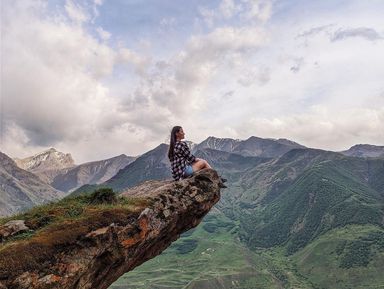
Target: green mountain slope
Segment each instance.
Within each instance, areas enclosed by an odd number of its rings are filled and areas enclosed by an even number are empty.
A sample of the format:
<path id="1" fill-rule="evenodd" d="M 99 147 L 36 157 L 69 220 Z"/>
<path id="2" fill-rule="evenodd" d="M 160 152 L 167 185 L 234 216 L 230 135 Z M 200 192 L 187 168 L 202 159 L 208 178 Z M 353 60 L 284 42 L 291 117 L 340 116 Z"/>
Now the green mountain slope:
<path id="1" fill-rule="evenodd" d="M 348 170 L 343 168 L 336 162 L 326 162 L 315 166 L 305 172 L 286 190 L 275 200 L 264 208 L 257 226 L 253 232 L 248 232 L 252 237 L 250 241 L 250 246 L 270 247 L 288 242 L 287 253 L 293 253 L 321 234 L 332 228 L 344 226 L 348 224 L 368 224 L 383 225 L 383 201 L 381 195 L 352 175 Z"/>
<path id="2" fill-rule="evenodd" d="M 293 256 L 293 260 L 296 265 L 298 272 L 314 283 L 320 288 L 328 288 L 343 289 L 347 288 L 362 289 L 374 289 L 383 288 L 384 278 L 382 271 L 384 267 L 384 230 L 376 226 L 368 226 L 354 225 L 330 231 L 315 240 L 310 244 Z"/>

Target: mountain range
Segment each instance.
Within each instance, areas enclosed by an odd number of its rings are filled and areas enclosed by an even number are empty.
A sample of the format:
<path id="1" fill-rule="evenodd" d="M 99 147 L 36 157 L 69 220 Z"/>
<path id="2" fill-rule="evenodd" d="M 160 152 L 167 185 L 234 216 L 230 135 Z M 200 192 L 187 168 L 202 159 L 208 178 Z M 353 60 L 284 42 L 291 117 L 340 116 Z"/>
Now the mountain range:
<path id="1" fill-rule="evenodd" d="M 160 146 L 138 157 L 121 155 L 108 159 L 76 165 L 70 153 L 62 153 L 53 148 L 23 159 L 13 158 L 18 167 L 37 176 L 46 184 L 55 189 L 61 196 L 77 190 L 77 194 L 80 190 L 91 190 L 98 186 L 110 186 L 117 190 L 131 187 L 143 181 L 153 178 L 157 179 L 170 178 L 169 163 L 166 157 L 167 145 L 162 143 Z M 257 163 L 266 159 L 278 157 L 293 149 L 305 148 L 304 146 L 286 139 L 265 139 L 252 136 L 245 140 L 225 138 L 217 138 L 212 136 L 197 145 L 188 141 L 193 153 L 217 163 L 219 167 L 224 165 L 224 159 L 229 158 L 226 167 L 235 166 L 242 162 L 236 162 L 231 159 L 243 157 L 244 162 Z M 358 145 L 340 153 L 346 155 L 364 157 L 377 157 L 384 154 L 384 146 Z M 8 207 L 9 213 L 19 211 L 9 202 Z M 149 172 L 148 168 L 155 168 L 156 172 Z M 26 208 L 22 205 L 17 208 Z"/>
<path id="2" fill-rule="evenodd" d="M 108 159 L 75 165 L 73 158 L 69 153 L 58 152 L 54 147 L 33 156 L 22 159 L 12 159 L 0 151 L 0 216 L 4 216 L 17 213 L 46 202 L 58 200 L 77 188 L 85 184 L 96 184 L 104 182 L 111 178 L 121 169 L 136 159 L 125 155 L 121 155 Z"/>
<path id="3" fill-rule="evenodd" d="M 273 157 L 276 157 L 282 155 L 292 149 L 297 148 L 305 148 L 305 147 L 295 142 L 284 139 L 266 139 L 260 138 L 253 136 L 245 140 L 236 140 L 228 138 L 217 138 L 211 136 L 199 144 L 193 147 L 193 152 L 195 152 L 207 148 L 228 152 L 239 154 L 245 156 Z"/>
<path id="4" fill-rule="evenodd" d="M 357 145 L 345 151 L 335 152 L 309 148 L 285 139 L 272 140 L 254 137 L 244 140 L 223 139 L 211 137 L 199 144 L 191 144 L 192 152 L 198 157 L 206 159 L 228 182 L 220 201 L 197 229 L 186 234 L 161 255 L 119 279 L 111 288 L 223 288 L 377 288 L 384 283 L 384 277 L 379 273 L 384 263 L 384 177 L 384 147 L 368 145 Z M 123 191 L 147 180 L 171 178 L 166 144 L 162 144 L 152 150 L 130 161 L 107 180 L 98 184 L 88 184 L 76 189 L 72 194 L 87 193 L 101 187 L 110 187 L 117 191 Z"/>
<path id="5" fill-rule="evenodd" d="M 136 157 L 130 157 L 123 154 L 115 157 L 103 160 L 84 163 L 85 164 L 76 165 L 70 153 L 62 153 L 51 147 L 50 149 L 29 157 L 22 159 L 15 158 L 14 160 L 19 167 L 36 175 L 45 182 L 49 184 L 58 190 L 65 192 L 69 192 L 85 184 L 96 184 L 104 182 L 112 177 L 121 169 L 133 161 Z"/>

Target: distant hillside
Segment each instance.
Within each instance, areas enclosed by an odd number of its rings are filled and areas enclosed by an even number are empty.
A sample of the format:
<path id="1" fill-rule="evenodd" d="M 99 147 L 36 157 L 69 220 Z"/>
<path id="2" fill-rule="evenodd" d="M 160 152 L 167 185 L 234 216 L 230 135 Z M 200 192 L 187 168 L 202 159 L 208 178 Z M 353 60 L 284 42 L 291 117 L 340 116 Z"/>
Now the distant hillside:
<path id="1" fill-rule="evenodd" d="M 231 180 L 227 191 L 218 205 L 225 214 L 234 220 L 240 220 L 242 231 L 242 239 L 254 248 L 259 246 L 266 247 L 284 244 L 291 239 L 292 245 L 287 251 L 293 251 L 307 243 L 303 241 L 295 241 L 304 231 L 308 241 L 331 228 L 352 223 L 356 224 L 367 223 L 379 225 L 384 216 L 381 208 L 384 196 L 384 160 L 347 157 L 338 153 L 312 149 L 295 149 L 288 152 L 279 158 L 268 160 L 234 175 L 223 167 L 223 175 Z M 321 229 L 323 219 L 328 213 L 333 219 L 326 229 Z M 355 213 L 359 212 L 359 219 L 345 211 L 350 209 Z M 338 221 L 338 214 L 346 218 L 345 222 Z M 308 232 L 307 226 L 312 226 L 314 231 Z M 319 223 L 311 223 L 309 218 L 313 218 Z M 362 210 L 368 214 L 363 216 Z M 335 212 L 329 210 L 337 208 Z"/>
<path id="2" fill-rule="evenodd" d="M 384 146 L 378 146 L 366 144 L 360 144 L 352 146 L 349 150 L 348 150 L 341 152 L 345 155 L 359 157 L 380 157 L 384 158 Z"/>
<path id="3" fill-rule="evenodd" d="M 376 187 L 377 177 L 372 174 L 372 178 L 364 181 L 354 173 L 357 164 L 352 160 L 348 166 L 341 160 L 336 160 L 319 163 L 307 170 L 301 175 L 274 200 L 264 207 L 257 226 L 247 234 L 252 235 L 249 241 L 250 247 L 270 247 L 287 243 L 287 253 L 293 253 L 302 248 L 315 238 L 331 229 L 344 226 L 348 224 L 369 224 L 383 226 L 384 211 L 382 206 L 384 198 L 384 183 Z M 379 173 L 384 180 L 384 171 L 372 172 Z"/>
<path id="4" fill-rule="evenodd" d="M 2 216 L 14 214 L 37 205 L 50 201 L 56 200 L 64 196 L 64 193 L 57 190 L 45 183 L 38 177 L 34 174 L 20 168 L 16 164 L 12 159 L 3 153 L 0 152 L 0 215 Z"/>
<path id="5" fill-rule="evenodd" d="M 122 169 L 135 160 L 135 158 L 127 156 L 123 154 L 109 159 L 104 160 L 85 163 L 74 167 L 69 169 L 62 170 L 54 178 L 51 183 L 52 186 L 62 191 L 69 192 L 74 190 L 86 184 L 97 184 L 102 183 L 108 180 L 118 173 Z"/>
<path id="6" fill-rule="evenodd" d="M 117 174 L 107 181 L 97 185 L 84 185 L 73 192 L 74 195 L 84 192 L 90 192 L 99 187 L 109 187 L 116 191 L 120 191 L 134 186 L 146 180 L 159 180 L 169 178 L 171 178 L 170 164 L 167 155 L 168 145 L 162 144 L 152 150 L 142 155 L 122 169 Z"/>

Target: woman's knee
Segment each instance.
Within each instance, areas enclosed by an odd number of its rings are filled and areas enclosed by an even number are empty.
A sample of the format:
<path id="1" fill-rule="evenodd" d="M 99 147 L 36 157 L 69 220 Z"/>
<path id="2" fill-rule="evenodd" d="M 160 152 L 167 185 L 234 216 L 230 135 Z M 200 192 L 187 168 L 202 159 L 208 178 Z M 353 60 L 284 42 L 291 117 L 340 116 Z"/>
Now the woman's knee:
<path id="1" fill-rule="evenodd" d="M 204 168 L 209 168 L 210 167 L 207 161 L 203 159 L 201 159 L 201 166 L 202 170 Z"/>
<path id="2" fill-rule="evenodd" d="M 199 159 L 199 160 L 192 164 L 192 167 L 194 170 L 195 171 L 202 169 L 204 167 L 204 163 L 202 159 Z"/>
<path id="3" fill-rule="evenodd" d="M 211 168 L 210 164 L 205 160 L 204 159 L 205 163 L 205 168 Z"/>
<path id="4" fill-rule="evenodd" d="M 192 167 L 194 171 L 200 170 L 206 168 L 210 168 L 210 166 L 206 160 L 202 159 L 198 159 L 195 163 L 192 164 Z"/>

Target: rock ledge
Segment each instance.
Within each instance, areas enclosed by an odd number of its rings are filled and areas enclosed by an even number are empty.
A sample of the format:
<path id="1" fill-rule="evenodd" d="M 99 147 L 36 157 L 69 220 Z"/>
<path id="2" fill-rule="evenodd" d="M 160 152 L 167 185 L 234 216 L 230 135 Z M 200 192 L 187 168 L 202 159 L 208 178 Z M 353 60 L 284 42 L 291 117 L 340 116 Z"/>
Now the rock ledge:
<path id="1" fill-rule="evenodd" d="M 59 247 L 51 260 L 45 260 L 38 269 L 20 271 L 0 265 L 0 288 L 85 288 L 99 289 L 106 288 L 122 275 L 148 260 L 158 255 L 174 241 L 179 238 L 180 234 L 198 225 L 203 218 L 220 198 L 220 189 L 224 186 L 221 179 L 214 170 L 206 169 L 196 174 L 191 178 L 177 182 L 167 181 L 148 181 L 123 193 L 122 196 L 149 198 L 149 205 L 141 211 L 126 217 L 128 221 L 124 223 L 112 222 L 107 226 L 102 226 L 90 231 L 73 241 Z M 0 247 L 0 257 L 6 258 L 12 247 L 17 245 L 17 242 Z M 23 253 L 27 261 L 30 253 L 27 249 Z M 69 226 L 66 230 L 74 229 Z M 12 254 L 7 257 L 12 259 Z M 8 260 L 3 260 L 2 265 Z"/>

